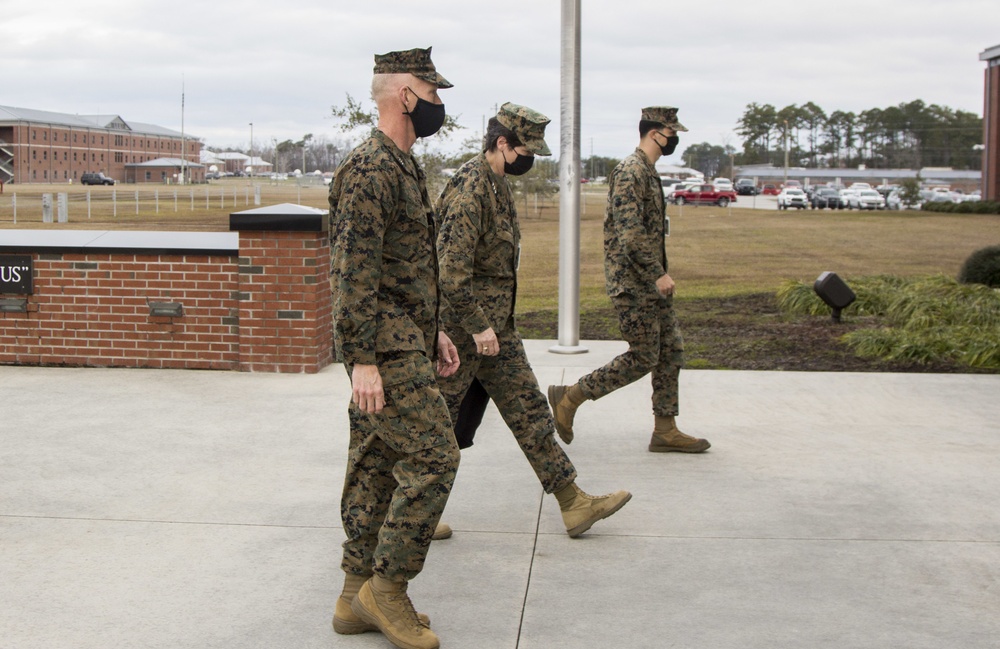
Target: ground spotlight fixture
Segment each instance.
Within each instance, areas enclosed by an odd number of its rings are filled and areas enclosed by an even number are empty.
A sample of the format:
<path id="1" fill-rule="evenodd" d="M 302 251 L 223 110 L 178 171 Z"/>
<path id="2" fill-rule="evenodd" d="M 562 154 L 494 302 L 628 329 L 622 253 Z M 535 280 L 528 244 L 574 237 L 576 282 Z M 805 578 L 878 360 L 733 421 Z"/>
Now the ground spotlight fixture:
<path id="1" fill-rule="evenodd" d="M 184 315 L 183 304 L 171 302 L 157 302 L 149 301 L 150 317 L 180 317 Z"/>
<path id="2" fill-rule="evenodd" d="M 834 322 L 841 322 L 841 311 L 855 301 L 856 296 L 846 283 L 835 273 L 827 271 L 822 273 L 814 283 L 814 291 L 832 310 L 832 318 Z"/>

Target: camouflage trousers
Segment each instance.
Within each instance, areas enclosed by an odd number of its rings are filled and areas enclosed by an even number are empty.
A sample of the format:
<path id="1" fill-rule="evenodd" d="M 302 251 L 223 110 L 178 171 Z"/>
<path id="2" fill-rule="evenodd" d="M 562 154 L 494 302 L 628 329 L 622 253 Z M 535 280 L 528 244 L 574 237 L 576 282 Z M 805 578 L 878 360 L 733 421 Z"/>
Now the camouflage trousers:
<path id="1" fill-rule="evenodd" d="M 546 492 L 553 493 L 573 481 L 577 474 L 574 466 L 555 439 L 555 427 L 546 397 L 540 390 L 537 380 L 528 362 L 520 336 L 511 321 L 497 333 L 500 349 L 498 356 L 483 356 L 477 353 L 476 345 L 471 335 L 457 332 L 452 339 L 459 351 L 460 367 L 456 375 L 437 379 L 448 406 L 453 421 L 457 421 L 460 405 L 474 378 L 478 379 L 492 399 Z"/>
<path id="2" fill-rule="evenodd" d="M 378 362 L 383 381 L 385 406 L 380 414 L 365 413 L 352 403 L 349 408 L 350 444 L 341 507 L 342 524 L 347 538 L 343 545 L 342 569 L 348 573 L 367 576 L 374 573 L 393 581 L 410 580 L 422 570 L 433 533 L 450 495 L 460 458 L 446 404 L 437 386 L 432 362 L 421 353 L 407 353 L 398 358 Z"/>
<path id="3" fill-rule="evenodd" d="M 622 336 L 629 345 L 629 349 L 602 367 L 581 378 L 578 383 L 584 395 L 589 399 L 598 399 L 645 376 L 652 372 L 652 409 L 655 416 L 675 416 L 679 414 L 678 395 L 679 372 L 683 364 L 683 339 L 675 318 L 671 298 L 652 301 L 637 299 L 628 293 L 611 298 L 617 312 Z"/>

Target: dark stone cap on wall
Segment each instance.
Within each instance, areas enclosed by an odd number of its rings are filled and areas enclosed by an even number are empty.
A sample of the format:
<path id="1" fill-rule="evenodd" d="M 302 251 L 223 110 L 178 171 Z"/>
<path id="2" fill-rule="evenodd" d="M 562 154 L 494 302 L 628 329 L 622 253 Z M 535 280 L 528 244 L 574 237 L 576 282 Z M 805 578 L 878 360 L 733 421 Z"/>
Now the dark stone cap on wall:
<path id="1" fill-rule="evenodd" d="M 257 208 L 230 214 L 230 231 L 280 231 L 323 232 L 328 230 L 328 210 L 287 203 Z"/>

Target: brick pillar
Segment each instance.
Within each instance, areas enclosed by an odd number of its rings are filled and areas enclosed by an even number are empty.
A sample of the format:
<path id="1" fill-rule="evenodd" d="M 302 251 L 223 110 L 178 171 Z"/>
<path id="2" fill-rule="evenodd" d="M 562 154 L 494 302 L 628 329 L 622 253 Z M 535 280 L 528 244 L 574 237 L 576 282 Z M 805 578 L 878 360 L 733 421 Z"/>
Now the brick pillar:
<path id="1" fill-rule="evenodd" d="M 240 370 L 247 371 L 315 373 L 331 362 L 332 336 L 332 305 L 329 277 L 330 258 L 327 211 L 296 205 L 285 204 L 230 214 L 230 230 L 239 231 L 239 298 Z"/>

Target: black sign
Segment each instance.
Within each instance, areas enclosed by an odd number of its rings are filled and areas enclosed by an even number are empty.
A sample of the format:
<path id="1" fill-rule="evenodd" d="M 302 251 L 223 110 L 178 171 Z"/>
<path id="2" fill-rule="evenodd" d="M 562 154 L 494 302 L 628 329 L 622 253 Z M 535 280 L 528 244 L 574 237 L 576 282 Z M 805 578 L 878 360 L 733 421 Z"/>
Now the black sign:
<path id="1" fill-rule="evenodd" d="M 21 294 L 32 294 L 32 258 L 28 255 L 0 255 L 0 294 L 6 293 Z"/>

